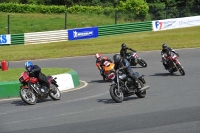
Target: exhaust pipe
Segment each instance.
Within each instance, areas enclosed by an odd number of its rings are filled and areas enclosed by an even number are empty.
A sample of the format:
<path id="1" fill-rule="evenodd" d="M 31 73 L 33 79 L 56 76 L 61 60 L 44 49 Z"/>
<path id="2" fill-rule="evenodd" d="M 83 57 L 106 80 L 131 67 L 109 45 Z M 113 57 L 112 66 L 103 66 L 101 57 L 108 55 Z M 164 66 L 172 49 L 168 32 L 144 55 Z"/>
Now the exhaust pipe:
<path id="1" fill-rule="evenodd" d="M 144 88 L 139 89 L 139 91 L 144 91 L 150 88 L 150 86 L 148 85 L 146 86 L 142 87 Z"/>

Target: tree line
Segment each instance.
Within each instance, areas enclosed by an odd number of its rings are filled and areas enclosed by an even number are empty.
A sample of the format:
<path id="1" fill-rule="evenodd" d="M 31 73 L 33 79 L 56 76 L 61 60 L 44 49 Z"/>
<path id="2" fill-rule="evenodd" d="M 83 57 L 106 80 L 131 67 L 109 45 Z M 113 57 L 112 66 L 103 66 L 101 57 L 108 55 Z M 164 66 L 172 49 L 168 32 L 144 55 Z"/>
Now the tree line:
<path id="1" fill-rule="evenodd" d="M 64 5 L 68 4 L 68 6 L 72 6 L 78 4 L 78 5 L 91 6 L 95 6 L 99 5 L 104 6 L 111 6 L 120 1 L 127 1 L 125 0 L 0 0 L 0 3 L 7 3 L 12 2 L 16 3 L 29 4 L 35 4 L 52 5 Z M 151 5 L 154 5 L 155 7 L 159 6 L 172 7 L 185 7 L 196 6 L 200 6 L 200 0 L 131 0 L 134 1 L 142 1 L 146 2 Z"/>
<path id="2" fill-rule="evenodd" d="M 148 12 L 149 16 L 148 15 L 149 19 L 154 20 L 159 19 L 170 18 L 183 17 L 200 15 L 200 0 L 0 0 L 0 3 L 11 3 L 9 2 L 16 3 L 25 4 L 46 5 L 54 5 L 70 7 L 77 6 L 77 5 L 82 6 L 100 6 L 104 8 L 106 7 L 110 7 L 120 9 L 132 11 L 136 14 L 143 17 L 147 17 L 146 15 Z"/>

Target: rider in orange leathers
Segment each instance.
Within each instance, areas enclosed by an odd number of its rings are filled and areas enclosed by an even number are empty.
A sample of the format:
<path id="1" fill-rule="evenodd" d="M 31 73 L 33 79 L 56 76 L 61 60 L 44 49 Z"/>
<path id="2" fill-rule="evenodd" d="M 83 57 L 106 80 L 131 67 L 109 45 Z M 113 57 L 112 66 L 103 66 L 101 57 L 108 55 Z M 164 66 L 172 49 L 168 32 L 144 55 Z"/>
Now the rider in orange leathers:
<path id="1" fill-rule="evenodd" d="M 96 66 L 100 71 L 101 76 L 102 74 L 103 80 L 106 80 L 106 76 L 104 74 L 104 69 L 101 67 L 103 66 L 105 61 L 113 62 L 112 61 L 112 60 L 106 57 L 101 57 L 103 56 L 99 53 L 98 52 L 95 56 L 96 60 Z"/>

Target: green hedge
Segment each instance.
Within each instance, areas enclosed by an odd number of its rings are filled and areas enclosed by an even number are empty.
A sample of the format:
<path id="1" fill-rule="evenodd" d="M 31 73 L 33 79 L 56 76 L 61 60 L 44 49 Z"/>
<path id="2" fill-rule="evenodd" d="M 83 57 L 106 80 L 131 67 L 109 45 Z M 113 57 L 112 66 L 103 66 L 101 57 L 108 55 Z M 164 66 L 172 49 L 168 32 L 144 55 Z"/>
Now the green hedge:
<path id="1" fill-rule="evenodd" d="M 104 14 L 104 15 L 113 17 L 115 9 L 114 7 L 106 7 L 102 8 L 101 6 L 85 6 L 77 5 L 67 8 L 65 7 L 67 6 L 58 6 L 54 5 L 48 6 L 42 5 L 26 4 L 8 3 L 0 3 L 0 11 L 4 12 L 13 13 L 63 13 L 67 11 L 69 13 L 77 13 L 96 14 Z M 124 12 L 122 13 L 130 16 L 134 16 L 134 18 L 138 18 L 142 20 L 143 20 L 148 13 L 148 5 L 142 0 L 141 0 L 138 2 L 132 1 L 130 0 L 126 2 L 127 3 L 121 2 L 116 9 L 119 12 Z"/>
<path id="2" fill-rule="evenodd" d="M 10 12 L 17 13 L 64 13 L 66 11 L 66 7 L 64 6 L 58 6 L 54 5 L 50 6 L 40 5 L 24 4 L 10 3 L 0 3 L 0 11 L 5 12 L 7 12 L 12 13 Z"/>

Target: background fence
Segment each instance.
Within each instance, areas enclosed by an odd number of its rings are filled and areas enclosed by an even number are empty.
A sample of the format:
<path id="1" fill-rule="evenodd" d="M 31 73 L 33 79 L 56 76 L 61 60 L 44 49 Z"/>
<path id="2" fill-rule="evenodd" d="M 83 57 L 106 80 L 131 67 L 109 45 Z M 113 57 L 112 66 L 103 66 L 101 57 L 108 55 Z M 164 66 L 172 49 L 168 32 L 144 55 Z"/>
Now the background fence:
<path id="1" fill-rule="evenodd" d="M 111 35 L 119 34 L 128 33 L 135 32 L 150 31 L 152 30 L 152 22 L 150 21 L 146 21 L 148 22 L 139 22 L 124 24 L 111 25 L 103 26 L 99 26 L 98 29 L 98 36 L 102 36 Z"/>
<path id="2" fill-rule="evenodd" d="M 58 31 L 53 31 L 39 32 L 25 33 L 24 36 L 24 43 L 25 45 L 32 44 L 38 44 L 45 43 L 56 42 L 67 41 L 68 39 L 68 31 L 66 30 L 56 30 Z"/>
<path id="3" fill-rule="evenodd" d="M 11 34 L 11 44 L 13 45 L 24 44 L 24 34 Z"/>

